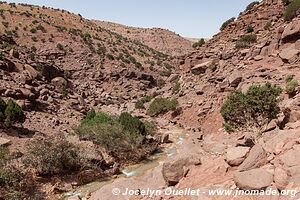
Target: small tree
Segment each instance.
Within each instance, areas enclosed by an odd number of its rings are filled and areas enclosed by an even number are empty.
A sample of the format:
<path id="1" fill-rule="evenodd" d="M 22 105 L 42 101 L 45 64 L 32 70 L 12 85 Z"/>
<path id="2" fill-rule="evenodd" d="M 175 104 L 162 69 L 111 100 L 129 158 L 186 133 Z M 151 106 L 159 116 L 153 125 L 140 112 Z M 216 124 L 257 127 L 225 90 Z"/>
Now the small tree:
<path id="1" fill-rule="evenodd" d="M 288 97 L 292 97 L 295 96 L 297 91 L 298 85 L 299 85 L 297 79 L 296 81 L 292 75 L 289 75 L 286 79 L 286 87 L 285 89 L 286 93 L 290 96 Z"/>
<path id="2" fill-rule="evenodd" d="M 25 120 L 25 115 L 22 109 L 15 101 L 11 100 L 10 99 L 7 103 L 7 105 L 4 112 L 5 120 L 4 122 L 6 127 L 10 127 L 15 123 L 23 123 Z"/>
<path id="3" fill-rule="evenodd" d="M 222 31 L 231 23 L 235 21 L 235 17 L 233 17 L 223 23 L 220 29 Z"/>
<path id="4" fill-rule="evenodd" d="M 281 92 L 281 88 L 276 86 L 272 86 L 269 82 L 264 85 L 257 85 L 251 86 L 247 92 L 243 93 L 240 91 L 235 91 L 229 95 L 227 99 L 221 109 L 221 114 L 225 122 L 224 125 L 227 129 L 235 130 L 236 129 L 241 130 L 245 130 L 254 131 L 256 129 L 260 133 L 264 125 L 268 124 L 271 120 L 276 118 L 280 110 L 278 104 L 278 97 Z"/>
<path id="5" fill-rule="evenodd" d="M 164 114 L 168 112 L 169 111 L 174 110 L 176 109 L 178 105 L 178 101 L 175 99 L 170 100 L 166 98 L 156 98 L 150 105 L 148 111 L 148 113 L 152 116 L 156 116 L 160 114 Z"/>
<path id="6" fill-rule="evenodd" d="M 299 13 L 300 5 L 300 0 L 293 0 L 288 6 L 285 11 L 284 14 L 284 20 L 286 21 L 290 21 L 297 16 L 298 11 Z"/>
<path id="7" fill-rule="evenodd" d="M 255 1 L 251 3 L 246 7 L 245 12 L 251 10 L 255 5 L 259 4 L 259 1 Z"/>
<path id="8" fill-rule="evenodd" d="M 32 141 L 27 145 L 27 153 L 26 157 L 24 161 L 25 166 L 35 169 L 39 175 L 49 175 L 58 174 L 68 170 L 73 171 L 79 170 L 82 165 L 81 160 L 79 148 L 78 148 L 73 144 L 69 142 L 62 136 L 58 136 L 56 137 L 51 137 L 46 139 L 42 138 L 39 138 Z"/>

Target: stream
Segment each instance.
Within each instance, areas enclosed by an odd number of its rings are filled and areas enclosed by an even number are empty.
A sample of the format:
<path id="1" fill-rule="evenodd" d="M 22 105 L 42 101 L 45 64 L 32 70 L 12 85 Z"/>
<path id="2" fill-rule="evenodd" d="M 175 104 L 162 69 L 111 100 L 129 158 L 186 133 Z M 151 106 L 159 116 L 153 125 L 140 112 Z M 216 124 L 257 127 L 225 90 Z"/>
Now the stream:
<path id="1" fill-rule="evenodd" d="M 97 181 L 78 187 L 75 191 L 69 192 L 64 195 L 65 199 L 68 199 L 68 197 L 77 196 L 84 196 L 89 193 L 93 193 L 100 190 L 104 187 L 109 187 L 116 182 L 124 182 L 124 184 L 129 181 L 135 181 L 136 178 L 140 178 L 144 176 L 147 172 L 153 171 L 157 168 L 162 165 L 167 158 L 172 157 L 178 154 L 178 151 L 183 143 L 187 136 L 183 129 L 178 128 L 174 126 L 170 126 L 164 133 L 168 133 L 170 136 L 170 140 L 173 143 L 168 144 L 159 152 L 154 154 L 147 160 L 141 163 L 127 167 L 122 170 L 122 174 L 119 175 L 115 178 L 108 178 Z"/>

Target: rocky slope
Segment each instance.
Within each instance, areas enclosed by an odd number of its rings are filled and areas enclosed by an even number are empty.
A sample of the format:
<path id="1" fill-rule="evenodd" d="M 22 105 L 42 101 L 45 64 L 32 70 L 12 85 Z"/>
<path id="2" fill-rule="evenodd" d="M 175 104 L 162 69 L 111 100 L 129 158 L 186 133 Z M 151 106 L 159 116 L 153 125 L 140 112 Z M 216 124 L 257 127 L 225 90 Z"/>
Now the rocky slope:
<path id="1" fill-rule="evenodd" d="M 192 44 L 198 40 L 193 42 L 188 39 L 184 38 L 177 34 L 168 30 L 163 29 L 159 28 L 142 28 L 130 27 L 123 25 L 110 22 L 100 21 L 95 21 L 95 23 L 107 29 L 122 35 L 129 38 L 133 40 L 139 41 L 154 49 L 158 50 L 169 55 L 177 56 L 185 54 L 193 50 Z"/>
<path id="2" fill-rule="evenodd" d="M 298 67 L 300 50 L 299 46 L 300 24 L 299 15 L 291 22 L 286 22 L 282 19 L 285 8 L 281 0 L 264 0 L 250 10 L 243 13 L 223 31 L 216 35 L 202 47 L 185 55 L 174 57 L 168 56 L 140 43 L 104 28 L 100 25 L 64 11 L 28 6 L 20 6 L 1 4 L 0 26 L 2 51 L 0 62 L 0 92 L 2 97 L 16 99 L 25 108 L 27 118 L 24 127 L 30 130 L 31 135 L 25 135 L 15 130 L 1 131 L 1 140 L 5 145 L 9 143 L 6 139 L 13 141 L 10 147 L 13 151 L 21 151 L 25 141 L 33 135 L 46 135 L 61 132 L 72 132 L 72 127 L 76 126 L 89 108 L 116 113 L 129 110 L 141 117 L 146 117 L 146 110 L 135 110 L 134 103 L 141 97 L 147 95 L 156 96 L 177 97 L 181 108 L 175 113 L 169 113 L 163 116 L 168 121 L 184 128 L 192 135 L 185 144 L 181 154 L 176 159 L 165 162 L 161 170 L 166 183 L 158 188 L 165 188 L 169 185 L 175 185 L 175 188 L 200 188 L 205 190 L 217 188 L 232 189 L 258 189 L 273 188 L 279 190 L 299 188 L 299 124 L 300 114 L 298 89 L 295 96 L 291 97 L 283 92 L 280 98 L 281 112 L 277 119 L 272 121 L 256 141 L 252 141 L 251 134 L 247 132 L 226 133 L 222 125 L 223 120 L 220 114 L 220 108 L 229 93 L 237 88 L 245 92 L 251 85 L 270 82 L 285 88 L 285 80 L 288 75 L 293 75 L 296 80 L 300 79 Z M 244 35 L 256 35 L 255 39 L 241 45 Z M 231 197 L 210 197 L 203 194 L 202 199 L 231 199 Z M 189 197 L 169 196 L 162 199 L 194 199 Z M 194 156 L 202 160 L 194 163 Z M 255 197 L 240 197 L 246 199 L 258 199 Z M 262 178 L 254 179 L 252 174 Z M 164 79 L 166 86 L 160 85 Z M 251 24 L 253 31 L 248 31 Z M 92 196 L 96 199 L 102 197 Z"/>
<path id="3" fill-rule="evenodd" d="M 229 93 L 237 89 L 245 91 L 252 85 L 270 82 L 280 86 L 285 89 L 287 76 L 292 75 L 298 81 L 300 77 L 299 70 L 299 30 L 300 19 L 298 15 L 292 22 L 285 22 L 283 18 L 285 7 L 281 0 L 265 0 L 248 11 L 243 13 L 223 31 L 217 34 L 200 49 L 180 58 L 180 67 L 181 71 L 179 81 L 181 88 L 178 95 L 182 108 L 182 114 L 173 120 L 190 131 L 193 136 L 186 144 L 191 150 L 188 154 L 186 150 L 181 156 L 197 154 L 201 159 L 201 165 L 187 164 L 185 160 L 179 157 L 176 162 L 182 165 L 174 173 L 174 167 L 167 167 L 162 171 L 168 184 L 169 180 L 180 182 L 174 187 L 178 189 L 190 188 L 206 190 L 213 189 L 261 189 L 270 188 L 280 191 L 287 189 L 299 189 L 299 174 L 297 170 L 300 165 L 300 161 L 298 157 L 299 141 L 299 90 L 293 98 L 283 92 L 280 98 L 281 112 L 279 118 L 270 122 L 256 142 L 251 141 L 251 132 L 237 132 L 229 134 L 223 130 L 223 120 L 220 114 L 220 109 Z M 258 39 L 248 45 L 237 48 L 237 44 L 241 37 L 254 33 Z M 295 197 L 280 195 L 273 197 L 242 196 L 238 199 L 299 199 L 299 192 Z M 198 199 L 230 199 L 233 196 L 210 196 L 204 193 Z M 163 199 L 197 199 L 189 196 L 164 196 Z M 171 166 L 175 163 L 171 159 L 165 166 Z M 251 24 L 253 32 L 249 33 L 248 28 Z M 182 173 L 188 167 L 188 174 Z"/>

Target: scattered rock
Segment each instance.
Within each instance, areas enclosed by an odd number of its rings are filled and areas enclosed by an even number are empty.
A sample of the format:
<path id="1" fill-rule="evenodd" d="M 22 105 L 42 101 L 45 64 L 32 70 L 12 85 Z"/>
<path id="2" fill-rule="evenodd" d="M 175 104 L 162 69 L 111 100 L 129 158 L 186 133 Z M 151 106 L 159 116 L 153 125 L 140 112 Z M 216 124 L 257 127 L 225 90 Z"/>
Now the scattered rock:
<path id="1" fill-rule="evenodd" d="M 229 76 L 228 80 L 231 87 L 237 87 L 240 83 L 242 80 L 242 76 L 240 72 L 236 70 Z"/>
<path id="2" fill-rule="evenodd" d="M 271 185 L 273 181 L 273 175 L 265 170 L 257 168 L 258 169 L 254 169 L 242 172 L 236 172 L 234 175 L 234 181 L 238 188 L 245 190 L 257 190 L 264 189 Z"/>
<path id="3" fill-rule="evenodd" d="M 260 144 L 255 144 L 257 145 L 253 146 L 248 155 L 248 156 L 238 168 L 239 171 L 244 171 L 260 167 L 267 163 L 267 155 L 265 151 Z"/>
<path id="4" fill-rule="evenodd" d="M 196 75 L 205 73 L 206 71 L 209 67 L 210 66 L 212 65 L 212 61 L 209 61 L 202 63 L 195 66 L 191 69 L 191 71 L 193 74 L 197 74 Z"/>
<path id="5" fill-rule="evenodd" d="M 231 147 L 233 148 L 229 148 L 226 153 L 226 160 L 229 165 L 233 166 L 237 166 L 241 164 L 244 161 L 247 154 L 250 150 L 250 148 L 248 147 Z"/>
<path id="6" fill-rule="evenodd" d="M 190 155 L 190 156 L 178 158 L 175 158 L 163 164 L 162 173 L 165 180 L 168 186 L 173 186 L 177 184 L 184 176 L 186 173 L 187 167 L 188 167 L 192 165 L 197 165 L 201 164 L 201 161 L 199 155 Z"/>
<path id="7" fill-rule="evenodd" d="M 11 143 L 11 140 L 0 137 L 0 147 L 6 147 L 10 145 L 11 145 L 12 141 Z"/>
<path id="8" fill-rule="evenodd" d="M 283 49 L 279 54 L 280 58 L 284 61 L 282 62 L 289 63 L 293 63 L 299 60 L 299 55 L 300 51 L 290 47 L 289 48 Z"/>

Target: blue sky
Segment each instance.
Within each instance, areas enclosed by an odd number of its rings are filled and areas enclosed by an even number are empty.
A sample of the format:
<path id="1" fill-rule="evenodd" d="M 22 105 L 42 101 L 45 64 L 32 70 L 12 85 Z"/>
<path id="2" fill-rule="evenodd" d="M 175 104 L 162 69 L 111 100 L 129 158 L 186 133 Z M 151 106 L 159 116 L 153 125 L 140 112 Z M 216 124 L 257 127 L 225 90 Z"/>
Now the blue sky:
<path id="1" fill-rule="evenodd" d="M 44 5 L 49 7 L 65 9 L 74 13 L 79 13 L 84 17 L 90 19 L 96 19 L 124 24 L 130 26 L 150 28 L 155 27 L 165 28 L 175 32 L 183 36 L 187 37 L 202 38 L 200 37 L 208 38 L 218 32 L 219 28 L 224 21 L 234 16 L 237 16 L 240 12 L 244 10 L 247 5 L 254 0 L 170 0 L 83 0 L 14 0 L 7 0 L 7 2 L 24 3 L 39 5 Z"/>

